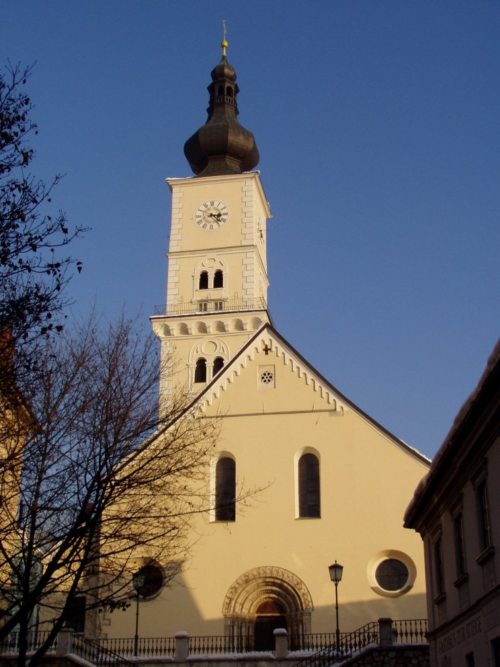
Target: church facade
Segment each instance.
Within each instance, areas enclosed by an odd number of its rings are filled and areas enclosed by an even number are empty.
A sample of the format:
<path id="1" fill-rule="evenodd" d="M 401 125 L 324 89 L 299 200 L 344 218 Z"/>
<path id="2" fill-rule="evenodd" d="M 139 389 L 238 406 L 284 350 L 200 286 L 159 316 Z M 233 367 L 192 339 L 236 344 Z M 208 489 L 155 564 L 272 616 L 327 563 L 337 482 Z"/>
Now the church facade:
<path id="1" fill-rule="evenodd" d="M 253 170 L 259 158 L 254 136 L 238 123 L 236 74 L 226 58 L 226 45 L 224 41 L 222 59 L 212 72 L 207 123 L 186 142 L 185 153 L 195 176 L 168 180 L 172 196 L 166 313 L 152 317 L 152 324 L 165 356 L 175 355 L 178 372 L 161 386 L 160 402 L 168 403 L 169 393 L 181 389 L 191 393 L 205 419 L 219 419 L 220 435 L 205 474 L 211 509 L 196 516 L 192 524 L 192 548 L 177 577 L 163 587 L 160 578 L 168 563 L 150 563 L 158 582 L 140 602 L 140 634 L 155 637 L 186 631 L 191 635 L 225 635 L 234 647 L 270 647 L 274 628 L 287 628 L 292 648 L 301 646 L 304 635 L 335 630 L 334 588 L 327 567 L 336 560 L 345 567 L 339 588 L 340 631 L 352 630 L 381 617 L 425 618 L 425 580 L 422 547 L 418 536 L 403 528 L 403 513 L 415 487 L 428 470 L 429 460 L 388 432 L 339 391 L 302 357 L 273 326 L 267 306 L 268 275 L 267 270 L 266 227 L 271 214 L 259 173 Z M 134 607 L 103 619 L 102 633 L 110 637 L 134 635 Z"/>

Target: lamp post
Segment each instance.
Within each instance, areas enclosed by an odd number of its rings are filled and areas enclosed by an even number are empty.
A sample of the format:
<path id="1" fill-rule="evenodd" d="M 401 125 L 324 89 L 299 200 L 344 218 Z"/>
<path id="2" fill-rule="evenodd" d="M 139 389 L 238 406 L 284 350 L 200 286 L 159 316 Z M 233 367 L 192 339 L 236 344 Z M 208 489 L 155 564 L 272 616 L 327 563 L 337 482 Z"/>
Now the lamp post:
<path id="1" fill-rule="evenodd" d="M 139 570 L 139 571 L 134 574 L 132 579 L 132 583 L 136 593 L 136 614 L 135 625 L 134 648 L 134 656 L 138 656 L 139 629 L 139 605 L 141 592 L 144 586 L 146 575 Z"/>
<path id="2" fill-rule="evenodd" d="M 336 644 L 337 652 L 339 651 L 340 641 L 339 619 L 338 602 L 338 585 L 342 578 L 343 570 L 343 566 L 335 560 L 334 564 L 329 566 L 329 572 L 331 581 L 335 584 L 335 597 L 336 619 Z"/>

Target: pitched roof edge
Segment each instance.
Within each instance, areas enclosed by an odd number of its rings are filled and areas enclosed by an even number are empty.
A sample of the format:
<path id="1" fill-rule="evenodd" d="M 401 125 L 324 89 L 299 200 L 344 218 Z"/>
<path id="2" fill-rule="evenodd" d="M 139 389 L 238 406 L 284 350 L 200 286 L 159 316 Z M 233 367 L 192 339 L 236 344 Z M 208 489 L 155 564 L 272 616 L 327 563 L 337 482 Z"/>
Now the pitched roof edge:
<path id="1" fill-rule="evenodd" d="M 245 352 L 262 333 L 266 329 L 281 341 L 281 344 L 287 347 L 301 362 L 312 370 L 317 376 L 321 383 L 325 384 L 340 400 L 344 402 L 366 420 L 374 427 L 384 433 L 400 447 L 413 456 L 425 464 L 430 466 L 431 460 L 416 449 L 399 438 L 369 415 L 340 391 L 328 380 L 290 343 L 282 336 L 272 324 L 268 323 L 264 323 L 229 362 L 194 399 L 188 409 L 194 406 L 195 403 L 202 400 L 210 391 L 214 386 L 238 361 Z"/>
<path id="2" fill-rule="evenodd" d="M 404 521 L 405 527 L 414 528 L 418 522 L 418 515 L 423 506 L 431 495 L 437 479 L 448 464 L 450 459 L 462 445 L 461 437 L 468 427 L 470 420 L 474 418 L 474 413 L 481 409 L 481 400 L 490 387 L 498 386 L 498 378 L 500 374 L 500 340 L 499 338 L 489 357 L 485 368 L 475 388 L 467 398 L 457 413 L 450 429 L 434 458 L 430 471 L 422 480 L 415 490 L 414 495 L 405 512 Z"/>
<path id="3" fill-rule="evenodd" d="M 413 447 L 398 437 L 372 417 L 344 394 L 326 378 L 287 341 L 274 327 L 270 327 L 276 335 L 288 345 L 293 352 L 295 354 L 317 374 L 321 381 L 328 385 L 339 397 L 343 401 L 345 402 L 373 426 L 383 432 L 393 440 L 406 451 L 413 455 L 427 465 L 431 463 L 430 459 Z"/>

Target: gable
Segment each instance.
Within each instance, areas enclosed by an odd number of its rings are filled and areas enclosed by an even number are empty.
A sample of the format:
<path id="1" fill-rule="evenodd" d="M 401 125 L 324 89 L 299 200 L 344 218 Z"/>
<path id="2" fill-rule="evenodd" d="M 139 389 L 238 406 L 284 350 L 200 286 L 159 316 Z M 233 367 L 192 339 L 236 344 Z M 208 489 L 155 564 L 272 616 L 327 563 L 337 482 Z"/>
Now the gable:
<path id="1" fill-rule="evenodd" d="M 263 412 L 326 410 L 333 413 L 342 414 L 349 408 L 316 373 L 275 336 L 270 328 L 266 327 L 251 340 L 224 371 L 221 377 L 216 379 L 201 398 L 203 409 L 212 412 L 211 408 L 233 412 Z"/>
<path id="2" fill-rule="evenodd" d="M 399 439 L 366 414 L 325 379 L 270 325 L 264 325 L 227 366 L 197 398 L 199 408 L 207 415 L 241 416 L 262 415 L 293 415 L 306 414 L 321 417 L 335 417 L 347 420 L 351 426 L 350 432 L 356 423 L 355 431 L 375 431 L 385 442 L 389 442 L 427 466 L 430 462 L 426 457 Z"/>

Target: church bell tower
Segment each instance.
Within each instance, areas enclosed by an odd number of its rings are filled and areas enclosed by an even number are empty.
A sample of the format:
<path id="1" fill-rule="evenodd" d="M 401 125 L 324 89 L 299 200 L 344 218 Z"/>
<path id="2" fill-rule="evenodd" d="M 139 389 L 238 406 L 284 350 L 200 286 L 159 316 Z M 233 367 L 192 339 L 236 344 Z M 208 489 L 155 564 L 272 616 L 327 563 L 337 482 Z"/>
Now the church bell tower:
<path id="1" fill-rule="evenodd" d="M 235 69 L 227 61 L 227 42 L 223 39 L 221 60 L 211 73 L 207 122 L 185 142 L 184 152 L 195 177 L 166 179 L 172 194 L 172 206 L 168 261 L 166 313 L 151 317 L 153 329 L 161 342 L 163 357 L 174 357 L 176 366 L 174 385 L 195 395 L 205 387 L 263 324 L 270 321 L 267 306 L 267 289 L 266 224 L 271 215 L 258 172 L 252 170 L 258 163 L 259 155 L 253 134 L 239 123 L 237 99 L 239 91 Z M 159 389 L 164 398 L 173 390 L 172 379 Z"/>

